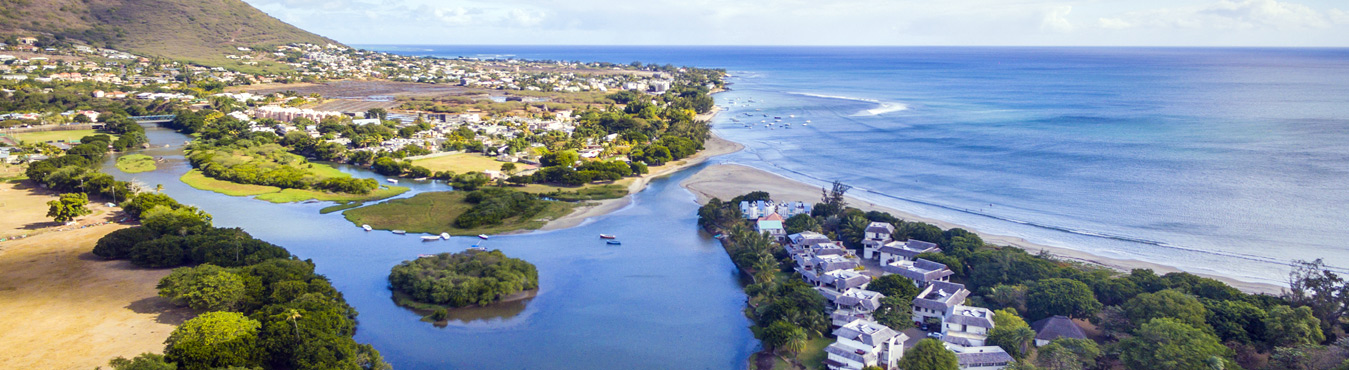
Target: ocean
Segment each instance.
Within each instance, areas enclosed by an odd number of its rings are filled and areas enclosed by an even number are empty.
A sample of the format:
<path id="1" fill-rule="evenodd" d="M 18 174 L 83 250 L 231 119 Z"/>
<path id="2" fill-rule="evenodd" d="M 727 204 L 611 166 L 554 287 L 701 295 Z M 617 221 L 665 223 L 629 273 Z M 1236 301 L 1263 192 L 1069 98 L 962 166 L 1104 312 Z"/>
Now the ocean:
<path id="1" fill-rule="evenodd" d="M 513 57 L 527 59 L 656 63 L 728 69 L 732 89 L 716 98 L 728 110 L 713 122 L 717 135 L 747 145 L 747 150 L 721 159 L 760 168 L 816 185 L 839 179 L 856 187 L 851 194 L 884 205 L 993 234 L 1015 236 L 1036 243 L 1074 249 L 1108 257 L 1140 260 L 1247 281 L 1285 285 L 1290 261 L 1322 258 L 1337 271 L 1349 271 L 1349 86 L 1349 49 L 884 47 L 738 47 L 457 46 L 370 45 L 366 48 L 403 54 L 445 57 Z M 793 125 L 791 129 L 763 127 L 775 117 Z"/>

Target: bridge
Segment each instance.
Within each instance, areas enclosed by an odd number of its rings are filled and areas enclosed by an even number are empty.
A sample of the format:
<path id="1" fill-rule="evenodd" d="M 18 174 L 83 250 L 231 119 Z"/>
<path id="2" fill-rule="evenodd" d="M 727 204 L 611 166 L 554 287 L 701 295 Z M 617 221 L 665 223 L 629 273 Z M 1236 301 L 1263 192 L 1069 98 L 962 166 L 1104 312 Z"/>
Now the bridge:
<path id="1" fill-rule="evenodd" d="M 129 118 L 139 123 L 157 123 L 168 122 L 174 119 L 177 115 L 154 115 L 150 116 L 132 116 Z"/>

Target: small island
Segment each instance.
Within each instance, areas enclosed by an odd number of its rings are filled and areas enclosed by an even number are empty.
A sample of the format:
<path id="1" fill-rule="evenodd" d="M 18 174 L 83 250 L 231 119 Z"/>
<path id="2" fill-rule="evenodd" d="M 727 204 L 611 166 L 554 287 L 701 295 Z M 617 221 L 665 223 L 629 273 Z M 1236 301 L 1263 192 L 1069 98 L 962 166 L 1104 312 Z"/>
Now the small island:
<path id="1" fill-rule="evenodd" d="M 355 225 L 369 225 L 378 230 L 404 230 L 411 233 L 418 233 L 462 235 L 495 234 L 523 230 L 531 230 L 540 228 L 549 221 L 569 214 L 578 204 L 544 199 L 537 195 L 504 188 L 491 187 L 472 191 L 431 192 L 421 193 L 409 198 L 397 199 L 345 211 L 344 216 Z"/>
<path id="2" fill-rule="evenodd" d="M 422 312 L 429 312 L 428 321 L 440 322 L 447 319 L 447 309 L 489 305 L 493 303 L 529 298 L 538 288 L 538 273 L 534 265 L 520 259 L 506 257 L 500 250 L 489 251 L 468 250 L 458 253 L 443 253 L 404 262 L 392 268 L 389 278 L 390 287 L 398 304 Z"/>
<path id="3" fill-rule="evenodd" d="M 132 174 L 137 173 L 153 171 L 157 169 L 156 160 L 151 156 L 143 154 L 127 154 L 118 158 L 116 162 L 116 167 L 123 172 Z"/>

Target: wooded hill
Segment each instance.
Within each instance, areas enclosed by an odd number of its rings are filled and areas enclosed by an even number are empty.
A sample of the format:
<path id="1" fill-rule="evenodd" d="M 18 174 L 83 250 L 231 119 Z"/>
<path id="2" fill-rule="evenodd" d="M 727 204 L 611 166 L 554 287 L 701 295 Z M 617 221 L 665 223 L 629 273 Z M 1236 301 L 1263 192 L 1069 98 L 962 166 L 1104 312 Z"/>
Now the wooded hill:
<path id="1" fill-rule="evenodd" d="M 97 47 L 103 47 L 196 62 L 207 65 L 220 65 L 226 63 L 225 54 L 238 54 L 236 47 L 252 47 L 304 42 L 320 45 L 337 42 L 290 25 L 270 16 L 240 0 L 0 0 L 0 34 L 16 36 L 61 37 L 83 41 Z"/>

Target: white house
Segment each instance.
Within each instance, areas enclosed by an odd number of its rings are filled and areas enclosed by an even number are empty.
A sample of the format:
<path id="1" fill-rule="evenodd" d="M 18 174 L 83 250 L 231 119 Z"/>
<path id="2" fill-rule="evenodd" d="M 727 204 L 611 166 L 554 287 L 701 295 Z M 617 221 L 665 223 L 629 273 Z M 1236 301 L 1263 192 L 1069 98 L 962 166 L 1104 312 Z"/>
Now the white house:
<path id="1" fill-rule="evenodd" d="M 783 224 L 784 219 L 776 213 L 772 213 L 765 217 L 758 219 L 755 225 L 755 231 L 758 233 L 768 233 L 776 239 L 780 240 L 786 237 L 786 231 Z"/>
<path id="2" fill-rule="evenodd" d="M 904 242 L 894 241 L 884 244 L 879 250 L 880 255 L 879 260 L 882 266 L 898 260 L 915 260 L 917 255 L 924 253 L 931 253 L 942 252 L 937 244 L 913 239 L 910 239 Z"/>
<path id="3" fill-rule="evenodd" d="M 880 306 L 880 299 L 885 297 L 882 293 L 856 288 L 848 289 L 840 294 L 832 290 L 817 288 L 827 299 L 835 305 L 835 309 L 831 314 L 831 324 L 836 327 L 840 327 L 855 320 L 861 319 L 870 321 L 874 319 L 873 314 Z"/>
<path id="4" fill-rule="evenodd" d="M 876 222 L 871 222 L 864 231 L 864 238 L 862 241 L 864 253 L 863 257 L 867 259 L 876 259 L 879 255 L 879 249 L 887 243 L 892 241 L 891 236 L 894 231 L 894 226 L 888 223 Z"/>
<path id="5" fill-rule="evenodd" d="M 989 332 L 994 327 L 993 312 L 986 308 L 958 305 L 953 308 L 952 314 L 947 317 L 942 326 L 943 340 L 948 343 L 969 347 L 984 346 Z"/>
<path id="6" fill-rule="evenodd" d="M 913 308 L 913 321 L 921 322 L 930 317 L 936 318 L 944 323 L 946 318 L 953 313 L 956 306 L 963 304 L 970 293 L 962 284 L 939 281 L 934 281 L 924 288 L 912 302 Z"/>
<path id="7" fill-rule="evenodd" d="M 830 370 L 859 370 L 868 366 L 879 366 L 887 368 L 895 368 L 904 351 L 903 344 L 909 338 L 905 335 L 876 322 L 858 319 L 848 323 L 835 330 L 833 334 L 837 337 L 837 341 L 826 348 L 827 357 L 825 363 Z"/>
<path id="8" fill-rule="evenodd" d="M 913 281 L 918 288 L 922 288 L 934 281 L 947 281 L 954 273 L 944 264 L 919 258 L 913 261 L 905 260 L 899 260 L 881 266 L 882 271 L 888 274 L 897 274 L 906 277 Z"/>

